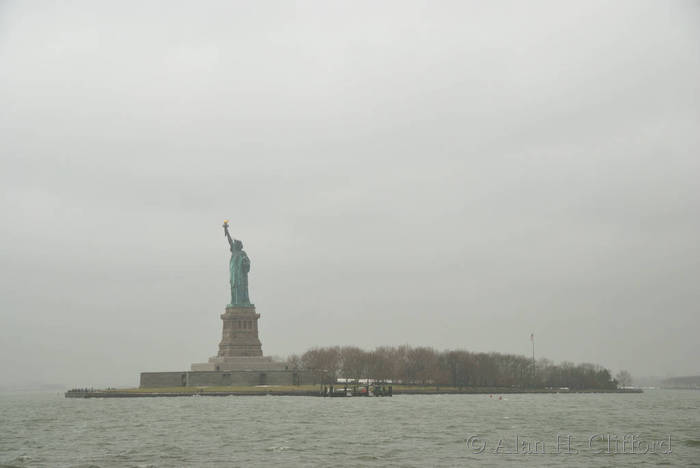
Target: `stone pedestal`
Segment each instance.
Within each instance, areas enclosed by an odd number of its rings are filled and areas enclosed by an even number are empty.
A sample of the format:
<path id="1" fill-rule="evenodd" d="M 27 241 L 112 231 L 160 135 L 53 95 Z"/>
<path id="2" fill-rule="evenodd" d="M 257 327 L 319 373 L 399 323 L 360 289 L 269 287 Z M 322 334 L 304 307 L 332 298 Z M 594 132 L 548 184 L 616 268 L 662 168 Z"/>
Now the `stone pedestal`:
<path id="1" fill-rule="evenodd" d="M 263 355 L 258 334 L 258 320 L 261 316 L 255 312 L 255 308 L 252 304 L 251 306 L 227 306 L 225 313 L 220 316 L 223 321 L 223 326 L 222 339 L 219 345 L 218 357 L 260 357 Z"/>
<path id="2" fill-rule="evenodd" d="M 258 331 L 258 320 L 261 314 L 257 314 L 253 305 L 247 306 L 233 306 L 229 305 L 221 316 L 223 323 L 222 339 L 219 345 L 218 355 L 210 358 L 207 363 L 193 363 L 190 370 L 199 372 L 210 371 L 220 372 L 231 371 L 273 371 L 286 370 L 286 364 L 274 361 L 268 357 L 263 357 Z"/>

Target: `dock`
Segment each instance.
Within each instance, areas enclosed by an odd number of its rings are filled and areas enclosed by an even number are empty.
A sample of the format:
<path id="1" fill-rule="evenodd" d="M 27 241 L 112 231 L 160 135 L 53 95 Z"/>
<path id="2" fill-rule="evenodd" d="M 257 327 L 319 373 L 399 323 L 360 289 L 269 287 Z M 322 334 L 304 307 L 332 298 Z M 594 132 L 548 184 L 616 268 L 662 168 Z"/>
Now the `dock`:
<path id="1" fill-rule="evenodd" d="M 366 385 L 362 386 L 354 385 L 349 386 L 345 385 L 341 386 L 337 385 L 331 385 L 329 386 L 324 386 L 319 395 L 325 397 L 389 397 L 393 396 L 393 385 Z"/>

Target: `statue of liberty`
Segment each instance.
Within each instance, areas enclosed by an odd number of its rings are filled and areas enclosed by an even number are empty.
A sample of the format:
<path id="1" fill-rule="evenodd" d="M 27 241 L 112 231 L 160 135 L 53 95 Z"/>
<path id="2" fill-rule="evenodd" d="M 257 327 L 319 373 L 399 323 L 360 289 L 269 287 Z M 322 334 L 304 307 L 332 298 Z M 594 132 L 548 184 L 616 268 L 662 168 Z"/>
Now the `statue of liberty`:
<path id="1" fill-rule="evenodd" d="M 230 271 L 231 303 L 228 305 L 235 306 L 251 306 L 248 290 L 248 273 L 250 270 L 250 259 L 243 250 L 243 245 L 241 241 L 237 239 L 232 239 L 228 230 L 228 221 L 224 221 L 223 227 L 230 246 L 231 255 L 229 267 Z"/>

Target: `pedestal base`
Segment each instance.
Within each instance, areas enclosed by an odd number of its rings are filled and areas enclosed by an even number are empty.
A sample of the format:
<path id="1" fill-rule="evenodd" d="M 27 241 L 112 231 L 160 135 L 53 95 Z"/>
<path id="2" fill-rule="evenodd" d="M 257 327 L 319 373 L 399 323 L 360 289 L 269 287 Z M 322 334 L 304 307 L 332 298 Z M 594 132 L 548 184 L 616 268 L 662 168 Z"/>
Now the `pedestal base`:
<path id="1" fill-rule="evenodd" d="M 219 345 L 218 357 L 262 357 L 261 343 L 258 336 L 258 320 L 261 316 L 255 312 L 255 306 L 231 306 L 229 305 L 221 316 L 223 323 L 222 339 Z"/>

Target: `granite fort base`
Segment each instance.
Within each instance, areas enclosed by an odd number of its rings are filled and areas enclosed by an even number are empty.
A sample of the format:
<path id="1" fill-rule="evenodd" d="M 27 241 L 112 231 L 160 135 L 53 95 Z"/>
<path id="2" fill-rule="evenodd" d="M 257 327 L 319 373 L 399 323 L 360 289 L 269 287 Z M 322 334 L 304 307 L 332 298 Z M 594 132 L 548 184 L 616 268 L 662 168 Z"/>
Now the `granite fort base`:
<path id="1" fill-rule="evenodd" d="M 207 386 L 245 386 L 268 385 L 297 385 L 314 384 L 313 377 L 310 372 L 304 371 L 280 370 L 240 370 L 227 372 L 207 371 L 200 372 L 196 371 L 176 372 L 143 372 L 140 376 L 140 388 L 148 388 Z"/>

